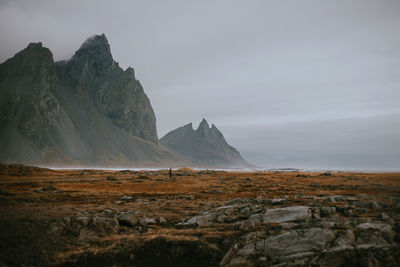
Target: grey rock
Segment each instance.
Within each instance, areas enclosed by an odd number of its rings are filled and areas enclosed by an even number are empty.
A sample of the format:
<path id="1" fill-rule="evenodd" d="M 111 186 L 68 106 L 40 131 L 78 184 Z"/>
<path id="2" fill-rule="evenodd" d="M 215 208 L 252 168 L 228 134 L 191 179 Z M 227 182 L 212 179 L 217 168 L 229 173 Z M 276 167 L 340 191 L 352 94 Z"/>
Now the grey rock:
<path id="1" fill-rule="evenodd" d="M 366 248 L 384 245 L 388 245 L 388 241 L 383 237 L 381 232 L 377 231 L 370 230 L 368 231 L 357 231 L 356 234 L 357 235 L 356 240 L 357 248 Z"/>
<path id="2" fill-rule="evenodd" d="M 256 225 L 254 224 L 258 224 L 262 222 L 262 215 L 258 214 L 254 214 L 250 216 L 248 220 L 251 224 Z"/>
<path id="3" fill-rule="evenodd" d="M 126 196 L 123 196 L 119 199 L 122 200 L 132 200 L 133 198 L 133 197 L 125 195 Z"/>
<path id="4" fill-rule="evenodd" d="M 285 198 L 280 198 L 276 199 L 273 199 L 269 200 L 272 205 L 281 205 L 287 203 L 287 199 Z"/>
<path id="5" fill-rule="evenodd" d="M 247 256 L 253 254 L 255 251 L 255 245 L 252 243 L 248 243 L 250 244 L 247 244 L 243 247 L 238 250 L 236 254 L 240 256 Z"/>
<path id="6" fill-rule="evenodd" d="M 266 251 L 267 255 L 274 259 L 298 253 L 309 252 L 322 251 L 326 246 L 330 242 L 335 238 L 334 232 L 326 229 L 320 228 L 312 228 L 305 230 L 291 231 L 275 236 L 269 238 L 265 240 Z"/>
<path id="7" fill-rule="evenodd" d="M 321 207 L 320 209 L 320 213 L 321 217 L 326 217 L 332 214 L 336 213 L 336 207 Z"/>
<path id="8" fill-rule="evenodd" d="M 265 223 L 279 223 L 291 221 L 302 220 L 310 219 L 312 215 L 311 212 L 310 208 L 306 206 L 294 206 L 292 207 L 280 208 L 268 210 L 262 215 L 263 221 Z"/>
<path id="9" fill-rule="evenodd" d="M 395 221 L 391 218 L 385 213 L 384 212 L 380 214 L 379 218 L 383 220 L 381 221 L 383 221 L 387 223 L 392 227 L 396 226 L 395 225 Z"/>
<path id="10" fill-rule="evenodd" d="M 214 218 L 215 217 L 209 214 L 205 214 L 207 215 L 198 215 L 191 218 L 185 222 L 180 223 L 177 225 L 184 226 L 201 226 L 210 225 L 212 222 L 212 218 Z"/>
<path id="11" fill-rule="evenodd" d="M 86 227 L 89 223 L 91 219 L 91 217 L 87 216 L 79 216 L 74 219 L 78 222 L 78 223 L 84 227 Z"/>
<path id="12" fill-rule="evenodd" d="M 160 216 L 161 217 L 157 217 L 156 222 L 157 220 L 157 224 L 166 224 L 167 222 L 168 221 L 164 218 Z"/>
<path id="13" fill-rule="evenodd" d="M 96 216 L 91 219 L 91 220 L 88 226 L 90 229 L 102 234 L 112 234 L 117 232 L 119 228 L 119 224 L 116 218 L 111 218 Z"/>
<path id="14" fill-rule="evenodd" d="M 321 217 L 320 209 L 318 208 L 313 208 L 312 211 L 312 218 L 316 219 L 320 219 Z"/>
<path id="15" fill-rule="evenodd" d="M 124 200 L 124 201 L 128 200 L 132 200 L 133 198 L 130 196 L 125 195 L 121 197 L 120 200 Z"/>
<path id="16" fill-rule="evenodd" d="M 345 215 L 349 217 L 352 217 L 357 216 L 363 214 L 367 212 L 367 209 L 363 208 L 345 208 L 344 212 L 344 216 Z"/>
<path id="17" fill-rule="evenodd" d="M 345 248 L 353 245 L 355 241 L 355 236 L 353 231 L 349 229 L 346 230 L 346 231 L 335 240 L 335 245 L 340 248 L 341 247 Z"/>
<path id="18" fill-rule="evenodd" d="M 57 191 L 57 189 L 55 187 L 51 186 L 45 186 L 47 187 L 43 187 L 42 190 L 43 191 Z"/>
<path id="19" fill-rule="evenodd" d="M 279 225 L 281 228 L 286 230 L 294 228 L 298 226 L 300 224 L 291 222 L 287 222 L 285 223 L 280 223 Z"/>
<path id="20" fill-rule="evenodd" d="M 138 219 L 139 224 L 143 225 L 144 226 L 150 225 L 153 224 L 157 224 L 158 220 L 156 218 L 142 217 Z"/>
<path id="21" fill-rule="evenodd" d="M 394 238 L 395 234 L 395 233 L 392 229 L 392 228 L 389 224 L 377 221 L 373 222 L 368 222 L 362 223 L 358 225 L 357 226 L 358 229 L 364 229 L 362 230 L 369 229 L 379 230 L 388 242 L 392 242 Z"/>
<path id="22" fill-rule="evenodd" d="M 138 219 L 135 213 L 136 212 L 125 212 L 127 213 L 122 213 L 122 214 L 118 216 L 118 220 L 121 225 L 130 226 L 130 227 L 134 226 L 138 223 Z"/>
<path id="23" fill-rule="evenodd" d="M 327 201 L 332 203 L 336 203 L 336 201 L 334 197 L 331 196 L 327 198 Z"/>

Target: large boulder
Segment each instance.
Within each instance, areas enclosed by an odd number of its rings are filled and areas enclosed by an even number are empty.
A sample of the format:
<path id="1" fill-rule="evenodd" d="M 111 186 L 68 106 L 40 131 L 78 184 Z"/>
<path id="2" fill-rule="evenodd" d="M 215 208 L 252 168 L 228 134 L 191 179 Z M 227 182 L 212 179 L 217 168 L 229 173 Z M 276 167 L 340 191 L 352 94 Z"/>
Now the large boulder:
<path id="1" fill-rule="evenodd" d="M 279 223 L 291 221 L 310 219 L 312 215 L 310 208 L 306 206 L 295 206 L 291 207 L 279 208 L 268 210 L 263 214 L 262 215 L 262 221 L 265 223 Z"/>

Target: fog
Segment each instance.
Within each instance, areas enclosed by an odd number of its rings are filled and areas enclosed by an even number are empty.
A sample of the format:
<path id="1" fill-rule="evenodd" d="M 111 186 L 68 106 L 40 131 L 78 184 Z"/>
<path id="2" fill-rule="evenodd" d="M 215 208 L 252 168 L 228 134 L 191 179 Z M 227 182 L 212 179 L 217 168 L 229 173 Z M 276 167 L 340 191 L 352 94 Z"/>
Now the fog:
<path id="1" fill-rule="evenodd" d="M 156 113 L 159 138 L 168 132 L 190 122 L 198 124 L 203 117 L 218 127 L 231 145 L 237 148 L 246 159 L 256 165 L 273 168 L 279 167 L 400 170 L 400 0 L 379 1 L 361 0 L 343 1 L 108 1 L 0 0 L 0 61 L 2 62 L 27 46 L 29 42 L 42 41 L 53 53 L 56 60 L 68 59 L 86 38 L 94 34 L 106 33 L 114 58 L 124 68 L 131 66 L 135 69 L 136 76 L 142 83 Z"/>

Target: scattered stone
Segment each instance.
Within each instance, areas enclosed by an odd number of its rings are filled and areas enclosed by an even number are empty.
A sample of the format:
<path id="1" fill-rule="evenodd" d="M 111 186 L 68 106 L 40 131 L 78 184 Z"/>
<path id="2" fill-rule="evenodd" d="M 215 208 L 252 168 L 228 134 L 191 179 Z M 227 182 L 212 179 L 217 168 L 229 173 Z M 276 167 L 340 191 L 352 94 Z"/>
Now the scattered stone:
<path id="1" fill-rule="evenodd" d="M 58 190 L 54 187 L 52 186 L 45 186 L 47 187 L 43 187 L 42 189 L 43 193 L 45 191 L 53 191 L 54 192 Z"/>
<path id="2" fill-rule="evenodd" d="M 112 234 L 117 232 L 119 227 L 119 224 L 117 219 L 113 217 L 110 218 L 98 216 L 94 216 L 96 217 L 92 217 L 89 223 L 88 227 L 90 227 L 90 229 L 95 231 L 101 234 L 101 235 L 106 234 Z"/>
<path id="3" fill-rule="evenodd" d="M 287 203 L 287 199 L 285 198 L 280 198 L 276 199 L 271 199 L 270 202 L 272 205 L 279 205 Z"/>
<path id="4" fill-rule="evenodd" d="M 144 225 L 142 226 L 146 226 L 152 224 L 157 224 L 157 222 L 156 218 L 154 218 L 142 217 L 138 219 L 139 224 Z"/>
<path id="5" fill-rule="evenodd" d="M 367 212 L 367 209 L 363 208 L 354 208 L 348 207 L 344 209 L 344 215 L 348 216 L 349 217 L 353 217 L 363 214 Z"/>
<path id="6" fill-rule="evenodd" d="M 135 212 L 125 212 L 127 213 L 122 213 L 119 217 L 118 215 L 118 220 L 121 225 L 128 226 L 132 227 L 136 225 L 138 222 L 137 215 L 136 217 Z"/>
<path id="7" fill-rule="evenodd" d="M 167 222 L 165 218 L 164 220 L 164 218 L 160 216 L 160 218 L 159 216 L 156 220 L 157 224 L 166 224 Z"/>
<path id="8" fill-rule="evenodd" d="M 322 207 L 318 210 L 320 210 L 320 213 L 321 217 L 328 217 L 328 216 L 336 213 L 336 207 Z"/>
<path id="9" fill-rule="evenodd" d="M 319 174 L 319 176 L 332 176 L 332 174 L 327 172 L 326 172 Z"/>
<path id="10" fill-rule="evenodd" d="M 331 203 L 336 203 L 336 201 L 334 197 L 333 196 L 329 196 L 328 198 L 327 196 L 327 201 Z"/>
<path id="11" fill-rule="evenodd" d="M 120 200 L 127 201 L 127 200 L 131 200 L 134 199 L 130 196 L 125 195 L 121 197 Z"/>
<path id="12" fill-rule="evenodd" d="M 381 221 L 383 221 L 387 223 L 393 227 L 395 226 L 395 221 L 391 218 L 385 213 L 384 212 L 380 214 L 379 218 L 383 220 Z"/>
<path id="13" fill-rule="evenodd" d="M 381 209 L 381 207 L 376 201 L 372 201 L 370 204 L 370 208 L 373 209 Z"/>
<path id="14" fill-rule="evenodd" d="M 355 236 L 353 231 L 349 229 L 348 229 L 344 232 L 346 233 L 341 234 L 335 241 L 335 245 L 338 247 L 342 248 L 346 248 L 353 245 L 355 241 Z"/>

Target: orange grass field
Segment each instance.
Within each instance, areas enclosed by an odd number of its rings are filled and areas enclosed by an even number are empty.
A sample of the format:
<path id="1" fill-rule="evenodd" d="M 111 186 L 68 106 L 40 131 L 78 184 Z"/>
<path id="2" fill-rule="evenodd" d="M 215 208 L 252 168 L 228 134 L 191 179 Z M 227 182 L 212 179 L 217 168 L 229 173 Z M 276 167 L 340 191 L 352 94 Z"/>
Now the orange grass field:
<path id="1" fill-rule="evenodd" d="M 168 177 L 168 170 L 148 171 L 74 170 L 55 170 L 17 165 L 0 165 L 0 220 L 3 258 L 24 257 L 22 252 L 32 250 L 41 249 L 37 260 L 45 265 L 52 263 L 62 263 L 66 258 L 84 253 L 93 253 L 118 246 L 122 240 L 134 243 L 140 240 L 148 240 L 157 237 L 173 240 L 225 239 L 235 235 L 235 229 L 219 227 L 190 229 L 177 229 L 174 225 L 183 220 L 200 212 L 223 204 L 228 200 L 239 198 L 263 197 L 269 199 L 284 197 L 292 199 L 295 204 L 307 204 L 312 196 L 345 195 L 357 195 L 362 194 L 373 195 L 377 200 L 386 202 L 390 206 L 391 200 L 387 195 L 398 195 L 400 191 L 400 173 L 298 172 L 231 172 L 207 170 L 197 171 L 186 168 L 173 171 L 173 177 Z M 96 244 L 72 244 L 62 240 L 53 240 L 40 242 L 48 232 L 39 229 L 46 229 L 50 222 L 60 220 L 83 212 L 95 214 L 106 210 L 121 212 L 134 210 L 157 217 L 163 217 L 167 222 L 165 226 L 156 225 L 140 233 L 126 231 L 117 235 L 110 235 L 98 239 Z M 119 201 L 124 196 L 132 197 L 131 201 Z M 29 242 L 33 243 L 35 247 L 30 247 Z"/>

